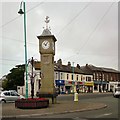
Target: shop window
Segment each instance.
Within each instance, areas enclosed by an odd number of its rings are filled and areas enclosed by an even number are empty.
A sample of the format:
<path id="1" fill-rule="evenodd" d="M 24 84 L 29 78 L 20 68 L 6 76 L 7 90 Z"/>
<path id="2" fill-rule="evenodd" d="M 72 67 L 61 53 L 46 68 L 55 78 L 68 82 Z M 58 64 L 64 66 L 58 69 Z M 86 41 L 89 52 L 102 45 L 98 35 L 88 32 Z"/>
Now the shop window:
<path id="1" fill-rule="evenodd" d="M 94 90 L 97 90 L 97 85 L 94 85 Z"/>

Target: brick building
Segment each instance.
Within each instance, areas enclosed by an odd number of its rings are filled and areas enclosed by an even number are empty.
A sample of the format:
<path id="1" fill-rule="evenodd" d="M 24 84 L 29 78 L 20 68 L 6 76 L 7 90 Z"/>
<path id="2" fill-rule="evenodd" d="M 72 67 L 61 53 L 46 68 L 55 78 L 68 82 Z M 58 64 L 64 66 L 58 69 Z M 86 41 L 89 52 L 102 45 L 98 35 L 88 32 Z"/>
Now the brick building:
<path id="1" fill-rule="evenodd" d="M 110 68 L 98 67 L 91 65 L 86 64 L 86 66 L 84 66 L 80 67 L 84 70 L 87 70 L 87 72 L 92 72 L 93 76 L 94 86 L 94 90 L 96 91 L 103 92 L 107 90 L 108 91 L 112 91 L 112 89 L 115 83 L 118 83 L 116 82 L 120 81 L 120 72 L 116 70 Z"/>

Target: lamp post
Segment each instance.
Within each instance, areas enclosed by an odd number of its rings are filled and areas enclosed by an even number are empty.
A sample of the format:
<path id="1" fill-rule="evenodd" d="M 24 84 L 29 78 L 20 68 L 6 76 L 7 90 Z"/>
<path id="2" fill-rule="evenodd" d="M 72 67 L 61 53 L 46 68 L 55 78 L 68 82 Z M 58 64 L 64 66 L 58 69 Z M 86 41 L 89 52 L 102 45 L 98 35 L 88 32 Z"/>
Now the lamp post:
<path id="1" fill-rule="evenodd" d="M 73 63 L 72 72 L 72 76 L 73 78 L 72 78 L 74 82 L 74 61 Z"/>
<path id="2" fill-rule="evenodd" d="M 73 61 L 73 65 L 72 69 L 73 75 L 74 87 L 74 93 L 76 93 L 76 86 L 74 76 L 74 63 Z"/>
<path id="3" fill-rule="evenodd" d="M 74 101 L 77 102 L 78 100 L 78 93 L 76 91 L 76 82 L 74 78 L 74 63 L 73 61 L 73 65 L 72 72 L 73 70 L 73 75 L 74 87 Z"/>
<path id="4" fill-rule="evenodd" d="M 24 15 L 24 40 L 25 54 L 25 66 L 26 80 L 26 98 L 28 98 L 28 76 L 27 63 L 27 52 L 26 39 L 26 9 L 25 5 L 26 7 L 25 2 L 22 1 L 20 5 L 20 9 L 18 13 L 22 15 L 23 13 Z M 22 10 L 22 3 L 23 5 L 24 13 Z"/>

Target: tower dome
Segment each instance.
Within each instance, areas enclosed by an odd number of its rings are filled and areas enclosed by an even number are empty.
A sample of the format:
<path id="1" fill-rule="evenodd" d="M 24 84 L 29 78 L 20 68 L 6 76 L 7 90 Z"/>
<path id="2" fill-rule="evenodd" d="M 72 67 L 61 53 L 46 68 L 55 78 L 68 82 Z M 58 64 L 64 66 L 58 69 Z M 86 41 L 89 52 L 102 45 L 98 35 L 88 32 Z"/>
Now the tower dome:
<path id="1" fill-rule="evenodd" d="M 49 29 L 44 29 L 42 33 L 42 37 L 43 36 L 51 35 L 51 33 Z"/>

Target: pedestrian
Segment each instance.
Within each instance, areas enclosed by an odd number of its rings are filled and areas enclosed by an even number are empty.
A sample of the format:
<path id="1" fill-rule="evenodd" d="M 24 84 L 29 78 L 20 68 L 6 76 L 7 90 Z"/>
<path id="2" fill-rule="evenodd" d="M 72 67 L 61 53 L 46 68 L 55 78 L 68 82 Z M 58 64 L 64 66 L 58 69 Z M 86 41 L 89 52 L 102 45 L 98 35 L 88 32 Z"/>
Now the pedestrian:
<path id="1" fill-rule="evenodd" d="M 79 95 L 79 88 L 76 89 L 78 90 L 76 90 Z"/>

